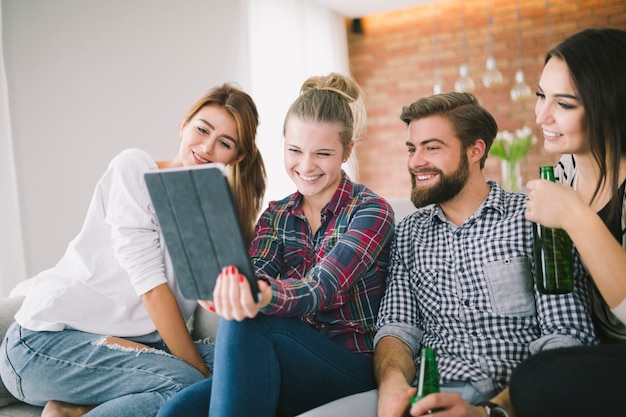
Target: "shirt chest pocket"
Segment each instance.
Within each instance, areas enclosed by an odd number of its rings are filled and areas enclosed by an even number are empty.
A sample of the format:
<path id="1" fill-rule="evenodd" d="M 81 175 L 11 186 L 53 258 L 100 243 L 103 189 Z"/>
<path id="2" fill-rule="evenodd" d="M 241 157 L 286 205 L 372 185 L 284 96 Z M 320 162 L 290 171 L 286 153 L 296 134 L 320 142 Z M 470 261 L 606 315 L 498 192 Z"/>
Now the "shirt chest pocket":
<path id="1" fill-rule="evenodd" d="M 311 261 L 310 256 L 304 248 L 293 248 L 283 253 L 283 264 L 284 270 L 281 275 L 285 277 L 294 278 L 302 278 L 310 267 Z"/>
<path id="2" fill-rule="evenodd" d="M 524 257 L 516 257 L 508 259 L 491 262 L 484 265 L 483 270 L 488 288 L 491 302 L 494 312 L 499 315 L 522 316 L 530 316 L 535 315 L 536 310 L 533 289 L 533 277 L 531 265 L 528 259 Z"/>

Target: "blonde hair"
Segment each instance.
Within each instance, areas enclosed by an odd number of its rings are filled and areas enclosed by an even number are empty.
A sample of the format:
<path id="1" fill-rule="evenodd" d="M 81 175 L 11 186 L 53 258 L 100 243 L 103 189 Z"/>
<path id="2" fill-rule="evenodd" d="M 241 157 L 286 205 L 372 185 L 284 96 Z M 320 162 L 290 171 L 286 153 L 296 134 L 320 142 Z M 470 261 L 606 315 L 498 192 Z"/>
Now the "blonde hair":
<path id="1" fill-rule="evenodd" d="M 290 118 L 295 117 L 303 121 L 329 123 L 341 126 L 340 137 L 344 148 L 348 147 L 352 141 L 356 141 L 365 134 L 367 119 L 363 92 L 359 85 L 351 78 L 337 73 L 331 73 L 325 76 L 314 76 L 309 78 L 302 84 L 299 96 L 290 107 L 286 115 L 283 127 L 283 134 Z"/>

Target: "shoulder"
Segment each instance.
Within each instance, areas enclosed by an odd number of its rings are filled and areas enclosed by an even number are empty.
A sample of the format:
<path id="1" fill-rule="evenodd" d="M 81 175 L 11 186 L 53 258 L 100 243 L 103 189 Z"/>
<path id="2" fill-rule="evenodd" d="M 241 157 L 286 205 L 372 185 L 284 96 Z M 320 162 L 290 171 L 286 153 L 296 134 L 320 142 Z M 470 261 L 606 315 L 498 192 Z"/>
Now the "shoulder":
<path id="1" fill-rule="evenodd" d="M 259 219 L 261 223 L 273 224 L 276 228 L 276 222 L 281 221 L 279 220 L 289 218 L 297 206 L 298 196 L 297 192 L 282 199 L 269 201 L 269 202 L 266 208 L 262 213 Z"/>
<path id="2" fill-rule="evenodd" d="M 109 165 L 109 170 L 134 171 L 148 171 L 157 168 L 156 162 L 154 160 L 146 151 L 135 148 L 130 148 L 122 151 L 112 159 Z"/>
<path id="3" fill-rule="evenodd" d="M 384 198 L 374 192 L 366 186 L 362 184 L 351 182 L 352 189 L 351 190 L 351 194 L 352 200 L 362 204 L 362 203 L 366 203 L 379 206 L 385 210 L 393 212 L 391 204 Z"/>
<path id="4" fill-rule="evenodd" d="M 391 204 L 384 198 L 375 193 L 367 187 L 361 184 L 353 183 L 350 192 L 349 197 L 345 198 L 336 208 L 336 213 L 343 213 L 346 217 L 344 218 L 353 220 L 357 218 L 362 219 L 369 219 L 369 221 L 379 225 L 389 225 L 385 227 L 393 227 L 395 224 L 395 215 Z"/>
<path id="5" fill-rule="evenodd" d="M 158 170 L 158 166 L 152 157 L 146 152 L 140 149 L 126 149 L 114 157 L 111 161 L 106 171 L 100 181 L 100 186 L 107 188 L 141 189 L 145 187 L 144 176 L 145 173 Z"/>
<path id="6" fill-rule="evenodd" d="M 279 212 L 297 205 L 298 193 L 295 193 L 278 200 L 273 200 L 268 203 L 267 211 L 271 211 L 274 212 L 279 211 Z"/>
<path id="7" fill-rule="evenodd" d="M 415 211 L 407 215 L 401 220 L 398 223 L 396 227 L 396 234 L 398 237 L 403 236 L 411 236 L 420 231 L 427 229 L 432 224 L 433 220 L 435 207 L 432 205 L 419 208 Z"/>
<path id="8" fill-rule="evenodd" d="M 491 188 L 491 190 L 483 206 L 483 210 L 490 210 L 499 213 L 502 217 L 507 218 L 519 216 L 523 216 L 528 198 L 526 194 L 519 192 L 513 192 L 504 190 L 496 181 L 487 181 Z"/>

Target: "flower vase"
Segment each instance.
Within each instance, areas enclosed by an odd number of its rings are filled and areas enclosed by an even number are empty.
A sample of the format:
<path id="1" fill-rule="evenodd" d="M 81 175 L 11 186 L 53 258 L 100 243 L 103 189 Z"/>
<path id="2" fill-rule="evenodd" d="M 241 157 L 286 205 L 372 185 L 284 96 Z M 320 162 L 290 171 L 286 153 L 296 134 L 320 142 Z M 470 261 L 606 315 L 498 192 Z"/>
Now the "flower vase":
<path id="1" fill-rule="evenodd" d="M 502 185 L 505 190 L 509 191 L 520 192 L 522 189 L 522 179 L 520 169 L 519 161 L 502 160 L 501 167 Z"/>

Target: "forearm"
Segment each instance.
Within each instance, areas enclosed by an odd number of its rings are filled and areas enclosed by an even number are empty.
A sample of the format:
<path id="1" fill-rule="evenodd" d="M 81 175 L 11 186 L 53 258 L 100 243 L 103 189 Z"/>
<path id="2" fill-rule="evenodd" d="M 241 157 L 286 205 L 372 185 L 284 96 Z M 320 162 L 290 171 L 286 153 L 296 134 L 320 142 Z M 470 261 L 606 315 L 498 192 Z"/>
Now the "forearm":
<path id="1" fill-rule="evenodd" d="M 623 272 L 626 268 L 626 252 L 621 245 L 612 235 L 599 216 L 588 206 L 581 206 L 573 210 L 564 226 L 604 299 L 610 308 L 614 308 L 626 298 L 626 281 L 623 277 Z"/>
<path id="2" fill-rule="evenodd" d="M 192 339 L 181 312 L 176 299 L 167 284 L 161 284 L 142 295 L 142 300 L 162 338 L 172 354 L 180 358 L 197 369 L 207 377 L 209 372 Z"/>
<path id="3" fill-rule="evenodd" d="M 402 381 L 408 385 L 415 379 L 416 371 L 412 350 L 406 344 L 396 337 L 390 336 L 386 336 L 377 343 L 374 356 L 374 371 L 379 387 L 390 381 L 398 382 Z"/>
<path id="4" fill-rule="evenodd" d="M 378 383 L 378 403 L 377 408 L 379 417 L 399 417 L 405 414 L 411 398 L 415 390 L 410 385 L 415 376 L 415 367 L 412 351 L 409 346 L 394 336 L 383 336 L 376 344 L 374 359 L 374 370 Z"/>

